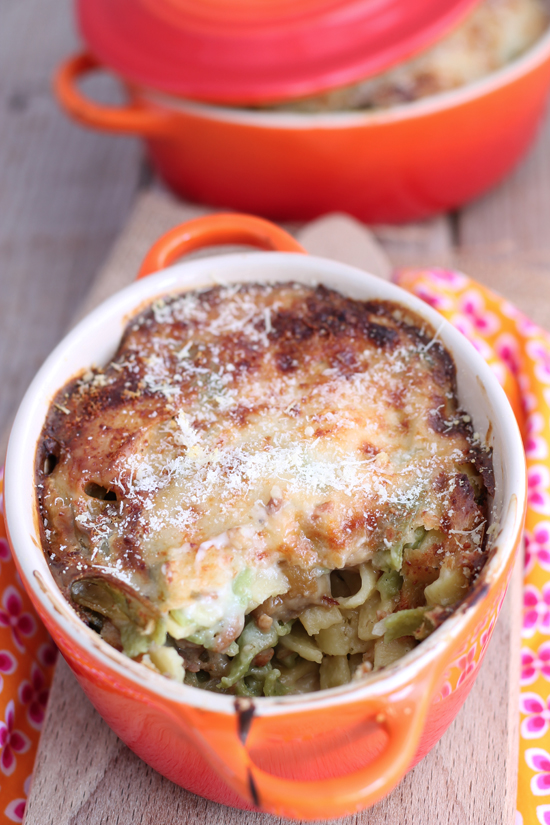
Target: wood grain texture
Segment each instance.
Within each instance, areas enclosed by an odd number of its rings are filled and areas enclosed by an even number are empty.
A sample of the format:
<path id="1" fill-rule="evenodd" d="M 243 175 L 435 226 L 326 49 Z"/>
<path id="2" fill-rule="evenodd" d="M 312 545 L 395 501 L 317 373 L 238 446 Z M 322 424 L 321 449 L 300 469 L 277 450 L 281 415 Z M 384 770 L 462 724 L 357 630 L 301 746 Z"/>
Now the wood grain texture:
<path id="1" fill-rule="evenodd" d="M 375 235 L 362 224 L 349 216 L 333 213 L 311 222 L 296 233 L 300 242 L 309 253 L 328 259 L 333 259 L 357 267 L 386 280 L 391 278 L 393 266 L 388 254 L 376 239 Z"/>
<path id="2" fill-rule="evenodd" d="M 457 215 L 455 222 L 457 246 L 454 256 L 454 264 L 513 301 L 537 323 L 550 331 L 550 111 L 542 124 L 533 148 L 512 174 L 496 188 Z"/>
<path id="3" fill-rule="evenodd" d="M 460 247 L 472 247 L 476 252 L 496 254 L 506 257 L 518 254 L 535 262 L 550 264 L 550 115 L 543 120 L 537 138 L 531 150 L 514 171 L 500 185 L 460 212 L 456 219 L 457 240 Z M 550 289 L 546 299 L 550 300 Z"/>
<path id="4" fill-rule="evenodd" d="M 77 48 L 78 41 L 72 27 L 72 0 L 0 0 L 0 261 L 0 386 L 10 390 L 0 393 L 0 434 L 7 424 L 36 369 L 63 334 L 78 302 L 82 299 L 130 209 L 140 179 L 142 151 L 136 140 L 107 136 L 77 127 L 61 114 L 51 92 L 51 76 L 57 64 Z M 89 82 L 91 92 L 107 99 L 113 94 L 109 84 L 100 79 Z"/>
<path id="5" fill-rule="evenodd" d="M 77 310 L 76 321 L 119 289 L 131 282 L 152 242 L 177 224 L 212 211 L 207 208 L 178 201 L 165 192 L 158 189 L 142 193 L 136 202 L 131 216 L 123 232 L 100 271 L 85 299 Z M 359 266 L 383 278 L 389 278 L 392 267 L 389 257 L 367 229 L 352 218 L 336 214 L 327 216 L 303 226 L 297 225 L 287 226 L 287 230 L 293 232 L 309 253 L 342 261 L 351 265 Z M 224 252 L 235 247 L 217 247 L 194 253 L 188 258 Z"/>
<path id="6" fill-rule="evenodd" d="M 373 227 L 374 233 L 389 255 L 395 266 L 422 265 L 438 265 L 443 266 L 451 264 L 454 245 L 454 221 L 447 216 L 439 216 L 432 219 L 398 226 L 390 225 L 378 225 Z"/>

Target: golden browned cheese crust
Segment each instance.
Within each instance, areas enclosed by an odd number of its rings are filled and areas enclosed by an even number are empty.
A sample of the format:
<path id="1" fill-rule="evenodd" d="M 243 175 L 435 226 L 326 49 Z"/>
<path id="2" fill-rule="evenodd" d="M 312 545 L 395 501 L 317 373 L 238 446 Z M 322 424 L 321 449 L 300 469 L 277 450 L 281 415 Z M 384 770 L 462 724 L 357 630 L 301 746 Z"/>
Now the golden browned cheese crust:
<path id="1" fill-rule="evenodd" d="M 492 479 L 490 455 L 476 443 L 469 416 L 457 405 L 454 364 L 429 325 L 397 303 L 356 301 L 324 288 L 287 284 L 220 287 L 161 299 L 130 321 L 116 355 L 104 368 L 93 368 L 60 391 L 50 409 L 37 449 L 37 487 L 45 551 L 59 586 L 70 597 L 80 579 L 109 581 L 131 596 L 143 635 L 162 617 L 174 639 L 184 637 L 221 652 L 240 634 L 247 614 L 254 610 L 267 629 L 273 616 L 285 622 L 310 605 L 336 605 L 328 573 L 391 557 L 404 582 L 393 608 L 401 610 L 424 605 L 424 588 L 438 578 L 442 566 L 459 571 L 466 589 L 485 562 L 484 535 Z"/>

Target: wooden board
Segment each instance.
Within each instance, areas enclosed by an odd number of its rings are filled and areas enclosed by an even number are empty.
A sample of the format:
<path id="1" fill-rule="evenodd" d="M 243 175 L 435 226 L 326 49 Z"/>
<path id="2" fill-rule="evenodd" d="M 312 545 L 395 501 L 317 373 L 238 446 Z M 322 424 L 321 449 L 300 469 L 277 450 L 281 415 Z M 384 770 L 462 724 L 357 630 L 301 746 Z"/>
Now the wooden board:
<path id="1" fill-rule="evenodd" d="M 465 825 L 494 822 L 513 825 L 517 765 L 518 623 L 520 614 L 520 582 L 516 576 L 516 584 L 509 595 L 478 680 L 462 712 L 438 745 L 386 800 L 362 815 L 342 821 L 373 825 L 388 823 L 433 825 L 457 819 Z M 228 825 L 250 825 L 275 819 L 264 815 L 238 812 L 194 797 L 158 776 L 127 749 L 100 719 L 80 690 L 68 668 L 63 663 L 57 669 L 26 815 L 26 825 L 69 825 L 110 822 L 112 816 L 119 825 L 141 822 L 159 825 L 181 819 L 211 823 L 221 820 Z M 129 223 L 81 310 L 87 310 L 132 279 L 151 241 L 174 224 L 196 214 L 196 207 L 178 204 L 161 194 L 151 193 L 140 197 Z M 386 256 L 365 228 L 348 218 L 340 216 L 324 218 L 299 230 L 298 236 L 310 252 L 341 258 L 386 277 L 389 268 Z M 433 237 L 424 227 L 419 227 L 420 237 Z M 435 230 L 440 233 L 441 221 L 435 222 Z M 407 230 L 418 237 L 414 226 Z"/>

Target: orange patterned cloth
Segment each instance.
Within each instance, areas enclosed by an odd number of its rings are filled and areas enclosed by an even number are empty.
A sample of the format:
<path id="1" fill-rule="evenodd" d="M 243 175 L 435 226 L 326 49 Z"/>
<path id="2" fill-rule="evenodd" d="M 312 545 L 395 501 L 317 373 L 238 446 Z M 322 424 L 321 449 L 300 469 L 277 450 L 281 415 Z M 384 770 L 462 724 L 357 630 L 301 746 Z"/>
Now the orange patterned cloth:
<path id="1" fill-rule="evenodd" d="M 517 825 L 550 825 L 550 335 L 537 327 L 508 302 L 460 273 L 448 270 L 403 270 L 395 276 L 397 283 L 433 306 L 467 337 L 486 360 L 503 386 L 517 415 L 523 433 L 527 459 L 529 494 L 525 534 L 526 548 L 523 642 L 521 670 L 520 741 Z M 0 825 L 22 821 L 55 659 L 55 649 L 34 611 L 18 577 L 6 539 L 3 516 L 2 477 L 0 472 Z"/>
<path id="2" fill-rule="evenodd" d="M 3 471 L 0 471 L 0 823 L 22 823 L 34 762 L 47 702 L 57 651 L 48 634 L 36 614 L 18 576 L 7 541 L 3 513 Z"/>

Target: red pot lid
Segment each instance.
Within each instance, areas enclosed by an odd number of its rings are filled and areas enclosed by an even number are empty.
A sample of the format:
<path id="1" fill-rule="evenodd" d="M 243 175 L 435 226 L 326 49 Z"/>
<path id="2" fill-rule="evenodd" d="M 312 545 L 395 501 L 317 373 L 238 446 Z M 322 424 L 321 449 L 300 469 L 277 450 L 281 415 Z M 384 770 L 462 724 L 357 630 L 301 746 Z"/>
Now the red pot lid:
<path id="1" fill-rule="evenodd" d="M 78 13 L 83 36 L 96 57 L 129 81 L 181 96 L 213 102 L 244 103 L 265 102 L 300 97 L 351 83 L 383 70 L 431 44 L 462 18 L 480 0 L 78 0 Z"/>

